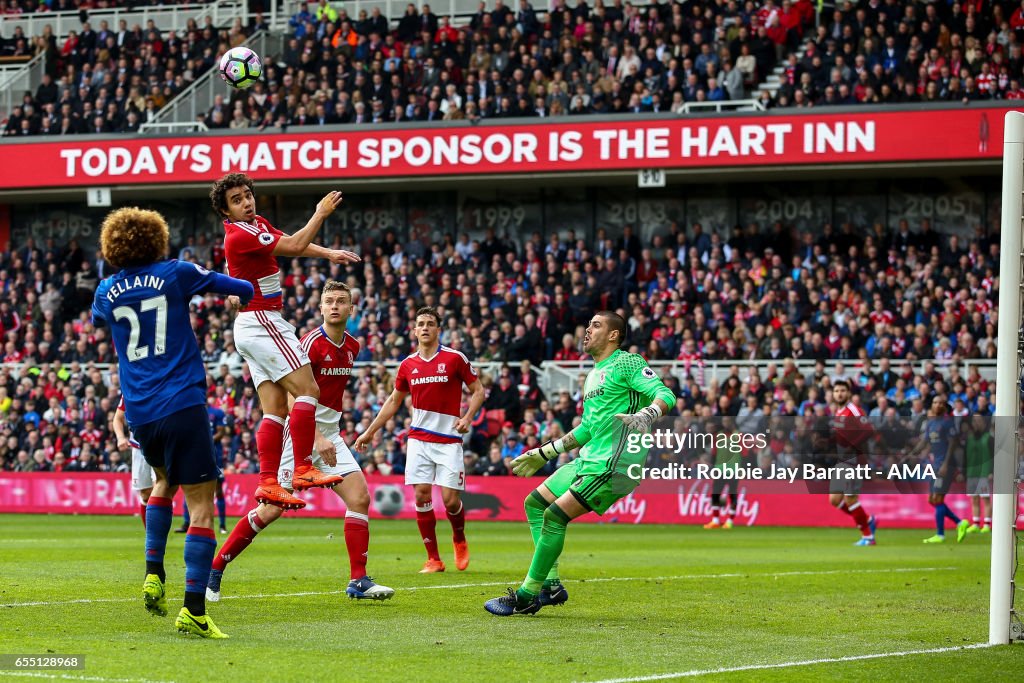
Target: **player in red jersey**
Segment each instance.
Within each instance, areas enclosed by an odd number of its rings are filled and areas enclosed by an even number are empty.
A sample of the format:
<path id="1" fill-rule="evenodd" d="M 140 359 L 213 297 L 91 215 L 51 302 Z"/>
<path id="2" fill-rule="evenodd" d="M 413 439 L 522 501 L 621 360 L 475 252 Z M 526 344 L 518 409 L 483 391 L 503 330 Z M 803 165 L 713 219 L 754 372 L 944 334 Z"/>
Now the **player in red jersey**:
<path id="1" fill-rule="evenodd" d="M 833 384 L 832 393 L 836 409 L 830 425 L 834 433 L 839 459 L 837 468 L 854 467 L 865 450 L 869 439 L 874 434 L 865 412 L 858 406 L 850 401 L 851 395 L 849 384 L 844 381 L 838 381 Z M 854 544 L 858 546 L 875 546 L 876 519 L 865 512 L 858 498 L 862 483 L 859 479 L 833 478 L 830 482 L 830 502 L 833 506 L 851 516 L 863 537 Z"/>
<path id="2" fill-rule="evenodd" d="M 359 342 L 345 332 L 345 328 L 352 309 L 351 292 L 345 284 L 328 279 L 322 291 L 320 309 L 325 324 L 303 336 L 301 345 L 308 355 L 320 390 L 320 397 L 316 418 L 316 435 L 313 461 L 326 474 L 344 478 L 332 488 L 346 505 L 344 533 L 350 564 L 350 581 L 346 592 L 351 598 L 384 600 L 393 596 L 395 590 L 375 583 L 366 573 L 369 538 L 369 490 L 360 467 L 340 435 L 344 393 L 351 375 L 354 360 L 360 349 Z M 223 574 L 228 563 L 236 559 L 251 543 L 259 532 L 280 517 L 284 511 L 280 506 L 260 504 L 240 520 L 214 558 L 207 588 L 207 599 L 214 602 L 219 601 Z M 290 488 L 294 458 L 293 440 L 287 437 L 278 478 L 284 487 Z"/>
<path id="3" fill-rule="evenodd" d="M 248 281 L 254 286 L 255 296 L 237 315 L 234 325 L 235 346 L 249 366 L 264 415 L 256 436 L 260 462 L 260 483 L 255 496 L 258 501 L 290 509 L 305 507 L 305 503 L 284 489 L 277 480 L 283 446 L 285 421 L 289 420 L 296 451 L 301 454 L 296 464 L 292 485 L 295 490 L 333 486 L 341 481 L 340 477 L 326 475 L 313 467 L 310 457 L 314 444 L 316 410 L 319 391 L 307 358 L 295 335 L 295 328 L 283 318 L 281 274 L 276 261 L 276 256 L 328 258 L 333 264 L 360 261 L 356 254 L 342 250 L 331 250 L 311 243 L 323 222 L 342 202 L 341 192 L 331 192 L 321 200 L 309 222 L 293 235 L 285 235 L 256 213 L 252 179 L 242 173 L 230 173 L 216 182 L 209 193 L 214 209 L 225 221 L 225 250 L 228 272 L 234 277 Z M 289 414 L 288 393 L 297 398 Z"/>
<path id="4" fill-rule="evenodd" d="M 465 487 L 465 468 L 462 451 L 462 435 L 469 431 L 472 419 L 482 405 L 485 397 L 483 388 L 474 368 L 462 353 L 439 344 L 441 317 L 434 308 L 425 307 L 418 310 L 415 319 L 415 332 L 418 342 L 417 352 L 404 359 L 398 369 L 393 392 L 369 427 L 355 440 L 354 447 L 359 452 L 368 447 L 374 435 L 402 406 L 407 395 L 412 394 L 412 425 L 407 444 L 405 484 L 414 486 L 418 526 L 429 557 L 420 573 L 444 572 L 445 566 L 439 555 L 435 533 L 436 523 L 432 500 L 432 485 L 440 486 L 448 518 L 452 526 L 454 551 L 457 569 L 464 570 L 468 567 L 469 553 L 464 531 L 465 522 L 461 494 Z M 463 383 L 472 392 L 466 412 L 460 416 Z"/>

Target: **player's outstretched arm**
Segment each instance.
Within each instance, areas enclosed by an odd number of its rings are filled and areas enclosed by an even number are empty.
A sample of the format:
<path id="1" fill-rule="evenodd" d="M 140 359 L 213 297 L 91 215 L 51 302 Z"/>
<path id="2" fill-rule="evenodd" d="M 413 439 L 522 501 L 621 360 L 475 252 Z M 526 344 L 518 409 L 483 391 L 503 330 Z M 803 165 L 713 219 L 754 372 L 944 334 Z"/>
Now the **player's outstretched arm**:
<path id="1" fill-rule="evenodd" d="M 479 379 L 468 386 L 469 390 L 472 391 L 466 412 L 456 421 L 455 426 L 456 431 L 461 434 L 467 433 L 470 429 L 473 418 L 481 408 L 485 400 L 486 396 L 484 388 Z"/>
<path id="2" fill-rule="evenodd" d="M 582 446 L 591 438 L 590 432 L 580 425 L 566 435 L 556 440 L 550 440 L 538 447 L 525 452 L 512 461 L 512 470 L 515 475 L 523 477 L 532 476 L 547 463 L 565 453 Z"/>
<path id="3" fill-rule="evenodd" d="M 353 445 L 354 450 L 363 452 L 370 443 L 374 434 L 390 419 L 395 416 L 403 404 L 408 393 L 395 389 L 389 397 L 381 407 L 380 411 L 368 427 L 356 440 Z"/>
<path id="4" fill-rule="evenodd" d="M 254 296 L 254 290 L 252 285 L 249 281 L 242 280 L 218 273 L 210 273 L 214 276 L 212 282 L 208 288 L 204 290 L 230 296 L 237 296 L 241 306 L 245 306 Z"/>
<path id="5" fill-rule="evenodd" d="M 361 257 L 357 254 L 353 252 L 345 250 L 334 250 L 315 244 L 310 244 L 301 255 L 302 257 L 319 258 L 324 258 L 335 264 L 350 263 L 355 263 L 361 261 Z"/>
<path id="6" fill-rule="evenodd" d="M 274 256 L 285 256 L 294 257 L 301 256 L 310 245 L 322 226 L 324 221 L 342 202 L 342 193 L 335 191 L 329 193 L 319 202 L 313 215 L 304 227 L 292 235 L 285 235 L 279 239 L 272 252 Z"/>
<path id="7" fill-rule="evenodd" d="M 238 298 L 240 307 L 246 305 L 254 295 L 253 286 L 250 282 L 207 270 L 201 266 L 183 261 L 177 261 L 176 271 L 179 281 L 190 295 L 211 292 Z"/>

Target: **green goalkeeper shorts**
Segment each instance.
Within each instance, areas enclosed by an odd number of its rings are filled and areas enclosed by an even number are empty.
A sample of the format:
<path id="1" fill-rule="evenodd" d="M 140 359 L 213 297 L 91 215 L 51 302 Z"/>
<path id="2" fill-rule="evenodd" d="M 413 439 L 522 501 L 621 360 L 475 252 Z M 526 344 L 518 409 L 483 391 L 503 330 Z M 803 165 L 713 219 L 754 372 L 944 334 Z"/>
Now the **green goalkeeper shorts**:
<path id="1" fill-rule="evenodd" d="M 614 471 L 597 474 L 585 474 L 581 475 L 577 473 L 577 460 L 563 466 L 545 480 L 544 485 L 558 498 L 568 491 L 587 509 L 602 516 L 615 502 L 632 492 L 640 482 L 629 477 L 625 473 Z"/>

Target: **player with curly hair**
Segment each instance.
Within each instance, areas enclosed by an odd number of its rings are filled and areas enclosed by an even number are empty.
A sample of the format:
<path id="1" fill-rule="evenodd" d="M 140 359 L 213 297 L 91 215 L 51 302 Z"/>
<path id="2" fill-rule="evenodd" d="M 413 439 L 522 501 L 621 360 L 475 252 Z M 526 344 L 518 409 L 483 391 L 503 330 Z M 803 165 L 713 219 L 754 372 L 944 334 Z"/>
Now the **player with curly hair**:
<path id="1" fill-rule="evenodd" d="M 313 215 L 304 227 L 292 235 L 286 235 L 257 214 L 252 179 L 243 173 L 229 173 L 215 183 L 209 192 L 213 209 L 224 220 L 227 269 L 231 276 L 249 281 L 254 286 L 255 296 L 237 315 L 234 326 L 236 348 L 249 365 L 264 415 L 256 435 L 260 464 L 260 484 L 255 495 L 257 501 L 289 509 L 300 509 L 306 504 L 280 485 L 278 475 L 283 449 L 286 419 L 297 455 L 292 481 L 294 491 L 317 487 L 332 487 L 341 482 L 343 477 L 325 474 L 313 466 L 311 458 L 316 430 L 315 420 L 319 391 L 306 353 L 300 345 L 295 328 L 283 316 L 281 274 L 276 261 L 278 256 L 326 258 L 333 263 L 359 262 L 359 256 L 349 251 L 328 249 L 312 243 L 324 221 L 342 202 L 341 192 L 330 192 L 319 202 Z M 296 399 L 289 413 L 288 394 Z"/>
<path id="2" fill-rule="evenodd" d="M 226 638 L 205 612 L 205 592 L 216 544 L 213 528 L 214 490 L 219 473 L 206 410 L 206 373 L 191 324 L 189 302 L 194 296 L 208 291 L 237 297 L 247 302 L 254 294 L 250 283 L 206 270 L 200 266 L 167 258 L 169 239 L 167 224 L 159 213 L 132 207 L 112 211 L 101 226 L 100 244 L 103 258 L 120 272 L 101 281 L 96 291 L 91 311 L 95 325 L 109 325 L 119 361 L 118 370 L 128 424 L 156 478 L 146 506 L 146 574 L 142 591 L 146 609 L 154 615 L 166 616 L 164 554 L 172 518 L 172 499 L 180 486 L 191 510 L 191 523 L 184 543 L 185 575 L 184 604 L 176 620 L 177 630 L 207 638 Z"/>

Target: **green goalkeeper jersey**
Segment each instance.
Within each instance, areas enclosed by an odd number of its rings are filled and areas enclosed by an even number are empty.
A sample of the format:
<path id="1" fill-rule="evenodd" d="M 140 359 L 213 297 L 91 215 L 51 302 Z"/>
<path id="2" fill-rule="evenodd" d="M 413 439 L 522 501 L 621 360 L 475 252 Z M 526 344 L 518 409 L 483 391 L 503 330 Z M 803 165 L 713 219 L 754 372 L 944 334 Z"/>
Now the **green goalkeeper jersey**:
<path id="1" fill-rule="evenodd" d="M 971 478 L 981 478 L 991 476 L 993 472 L 994 449 L 993 435 L 986 431 L 979 434 L 972 431 L 968 434 L 966 442 L 966 477 Z"/>
<path id="2" fill-rule="evenodd" d="M 730 449 L 727 442 L 723 440 L 724 446 L 719 446 L 715 448 L 715 458 L 714 469 L 721 469 L 725 465 L 737 465 L 743 462 L 743 452 L 735 452 Z M 716 441 L 720 440 L 721 435 L 732 439 L 732 431 L 726 433 L 717 435 Z"/>
<path id="3" fill-rule="evenodd" d="M 577 464 L 577 475 L 599 474 L 614 470 L 625 474 L 631 464 L 644 464 L 648 449 L 641 448 L 639 443 L 633 442 L 631 447 L 623 426 L 614 416 L 621 413 L 635 413 L 648 406 L 658 397 L 672 409 L 676 396 L 667 388 L 642 356 L 617 349 L 607 358 L 596 364 L 585 379 L 582 423 L 572 431 L 579 442 L 583 443 Z"/>

